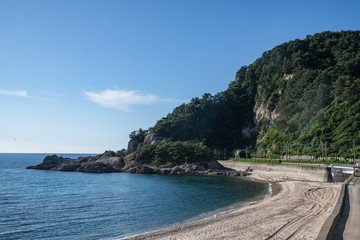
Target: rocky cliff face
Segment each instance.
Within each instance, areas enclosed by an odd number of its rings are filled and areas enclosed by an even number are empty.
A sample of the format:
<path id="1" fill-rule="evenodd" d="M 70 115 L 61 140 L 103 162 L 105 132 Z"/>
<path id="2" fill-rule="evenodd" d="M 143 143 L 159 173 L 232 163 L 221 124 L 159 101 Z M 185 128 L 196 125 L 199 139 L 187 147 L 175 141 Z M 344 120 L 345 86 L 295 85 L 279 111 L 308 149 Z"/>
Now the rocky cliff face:
<path id="1" fill-rule="evenodd" d="M 158 145 L 164 141 L 164 139 L 156 137 L 152 134 L 147 134 L 144 139 L 143 142 L 139 142 L 132 140 L 129 141 L 127 151 L 126 149 L 126 154 L 128 155 L 134 153 L 139 147 L 152 144 L 154 145 Z"/>
<path id="2" fill-rule="evenodd" d="M 263 93 L 262 87 L 260 85 L 258 89 L 257 96 L 258 98 L 264 100 L 257 101 L 254 107 L 253 111 L 255 114 L 255 119 L 256 125 L 257 125 L 260 132 L 258 133 L 262 134 L 266 133 L 269 128 L 273 123 L 274 121 L 278 116 L 276 112 L 276 107 L 280 97 L 282 94 L 281 90 L 275 95 L 268 99 L 264 98 Z"/>
<path id="3" fill-rule="evenodd" d="M 127 155 L 134 153 L 137 149 L 137 148 L 141 146 L 142 143 L 139 143 L 135 141 L 131 140 L 128 142 L 128 146 L 126 152 Z"/>
<path id="4" fill-rule="evenodd" d="M 241 130 L 241 134 L 249 138 L 252 136 L 260 134 L 265 135 L 263 139 L 260 140 L 256 143 L 259 143 L 266 138 L 266 133 L 274 122 L 274 120 L 280 115 L 276 111 L 276 107 L 282 92 L 280 91 L 272 97 L 267 99 L 263 95 L 263 88 L 259 85 L 257 93 L 257 99 L 261 99 L 256 102 L 253 111 L 254 115 L 253 120 L 249 125 Z M 287 75 L 286 74 L 286 78 L 292 78 L 291 74 Z"/>
<path id="5" fill-rule="evenodd" d="M 165 139 L 159 138 L 154 136 L 154 134 L 150 134 L 146 135 L 146 136 L 143 142 L 143 145 L 148 145 L 152 144 L 153 145 L 157 145 L 161 144 L 164 140 Z"/>

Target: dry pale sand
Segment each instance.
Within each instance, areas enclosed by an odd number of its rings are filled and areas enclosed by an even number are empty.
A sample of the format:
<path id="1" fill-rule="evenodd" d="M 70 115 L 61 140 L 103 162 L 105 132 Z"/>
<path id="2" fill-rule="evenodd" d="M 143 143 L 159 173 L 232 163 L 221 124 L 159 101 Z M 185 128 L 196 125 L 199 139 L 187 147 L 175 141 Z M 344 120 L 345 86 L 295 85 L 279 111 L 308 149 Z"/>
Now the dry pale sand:
<path id="1" fill-rule="evenodd" d="M 245 207 L 209 218 L 186 223 L 181 225 L 145 234 L 134 236 L 127 239 L 192 239 L 196 240 L 203 239 L 315 239 L 319 232 L 324 222 L 331 212 L 338 198 L 340 192 L 341 184 L 312 182 L 306 181 L 306 176 L 297 174 L 269 172 L 261 172 L 257 171 L 252 174 L 253 179 L 265 181 L 276 182 L 273 186 L 274 192 L 279 191 L 276 195 L 259 203 Z"/>

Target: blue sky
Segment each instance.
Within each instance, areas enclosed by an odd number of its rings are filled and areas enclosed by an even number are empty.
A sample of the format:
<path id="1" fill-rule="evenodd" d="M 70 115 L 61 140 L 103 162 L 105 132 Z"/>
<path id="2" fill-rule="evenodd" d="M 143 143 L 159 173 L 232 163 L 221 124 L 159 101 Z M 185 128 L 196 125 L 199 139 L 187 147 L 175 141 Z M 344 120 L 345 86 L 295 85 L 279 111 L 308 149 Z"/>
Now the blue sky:
<path id="1" fill-rule="evenodd" d="M 241 66 L 250 64 L 264 52 L 284 42 L 324 31 L 360 30 L 360 1 L 284 1 L 144 0 L 93 1 L 89 0 L 0 0 L 0 152 L 62 152 L 99 153 L 109 149 L 116 150 L 127 147 L 128 135 L 131 131 L 141 128 L 146 129 L 152 126 L 179 104 L 188 102 L 192 97 L 200 97 L 204 92 L 213 94 L 226 89 L 236 72 Z"/>

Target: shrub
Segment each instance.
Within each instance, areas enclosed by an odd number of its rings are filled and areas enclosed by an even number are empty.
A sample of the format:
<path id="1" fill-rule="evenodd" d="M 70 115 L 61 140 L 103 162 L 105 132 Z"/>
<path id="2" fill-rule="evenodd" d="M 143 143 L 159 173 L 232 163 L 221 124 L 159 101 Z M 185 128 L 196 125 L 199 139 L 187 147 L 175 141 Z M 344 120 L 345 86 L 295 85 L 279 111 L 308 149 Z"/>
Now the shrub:
<path id="1" fill-rule="evenodd" d="M 192 163 L 194 162 L 210 160 L 211 156 L 209 149 L 203 144 L 199 142 L 179 141 L 165 141 L 157 146 L 153 145 L 148 145 L 140 147 L 136 152 L 136 160 L 142 163 L 150 163 L 155 166 L 162 166 L 171 167 L 176 165 L 180 165 L 186 163 Z"/>
<path id="2" fill-rule="evenodd" d="M 139 147 L 135 153 L 135 159 L 139 162 L 143 163 L 148 163 L 148 164 L 152 162 L 155 156 L 155 152 L 156 146 L 154 145 L 147 145 L 145 146 Z"/>

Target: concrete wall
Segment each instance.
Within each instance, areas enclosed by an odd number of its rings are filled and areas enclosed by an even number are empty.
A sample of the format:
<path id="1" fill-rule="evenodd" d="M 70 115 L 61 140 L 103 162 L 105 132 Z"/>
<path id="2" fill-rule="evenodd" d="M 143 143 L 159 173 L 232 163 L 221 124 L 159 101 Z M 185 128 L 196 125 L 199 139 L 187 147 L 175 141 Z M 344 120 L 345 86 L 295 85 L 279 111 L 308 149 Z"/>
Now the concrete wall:
<path id="1" fill-rule="evenodd" d="M 343 211 L 345 195 L 345 184 L 342 184 L 340 194 L 337 203 L 336 203 L 332 212 L 326 220 L 323 225 L 316 239 L 317 240 L 329 240 L 334 239 L 335 229 L 336 226 L 341 217 L 342 211 Z"/>
<path id="2" fill-rule="evenodd" d="M 339 173 L 334 173 L 336 174 L 332 174 L 333 183 L 334 182 L 344 182 L 348 177 L 352 175 L 353 174 Z"/>
<path id="3" fill-rule="evenodd" d="M 331 174 L 330 170 L 328 170 L 326 165 L 304 164 L 273 164 L 259 163 L 241 162 L 237 162 L 229 160 L 224 161 L 219 161 L 219 163 L 228 168 L 231 168 L 237 170 L 245 170 L 249 167 L 254 170 L 262 171 L 275 172 L 288 172 L 306 175 L 307 179 L 311 181 L 315 181 L 324 182 L 332 181 Z"/>

